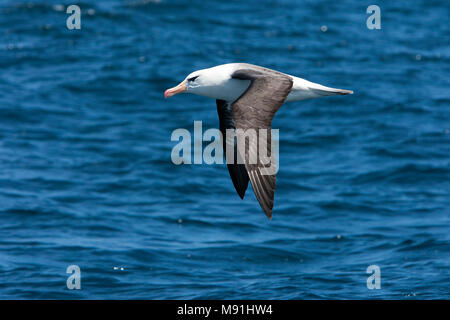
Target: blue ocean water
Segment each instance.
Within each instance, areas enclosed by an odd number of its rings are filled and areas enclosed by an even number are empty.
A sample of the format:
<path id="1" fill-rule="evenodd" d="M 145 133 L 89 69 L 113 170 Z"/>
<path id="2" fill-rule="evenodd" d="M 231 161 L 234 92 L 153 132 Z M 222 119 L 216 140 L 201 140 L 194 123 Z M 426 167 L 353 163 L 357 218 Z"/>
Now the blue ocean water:
<path id="1" fill-rule="evenodd" d="M 450 298 L 450 79 L 450 49 L 449 4 L 444 1 L 377 1 L 381 9 L 381 30 L 368 30 L 366 8 L 373 3 L 361 1 L 230 0 L 149 0 L 81 1 L 81 30 L 67 30 L 65 9 L 72 1 L 27 1 L 7 0 L 0 2 L 0 299 L 446 299 Z M 204 129 L 219 127 L 214 100 L 188 95 L 163 99 L 164 90 L 177 84 L 191 71 L 229 62 L 246 62 L 269 67 L 329 86 L 355 90 L 352 96 L 325 98 L 283 105 L 272 124 L 280 130 L 280 163 L 272 222 L 265 217 L 250 187 L 243 201 L 236 195 L 225 165 L 174 165 L 171 161 L 171 132 L 179 127 L 193 131 L 193 121 L 202 120 Z M 81 270 L 81 290 L 66 289 L 68 265 L 78 265 Z M 368 290 L 366 268 L 376 264 L 381 270 L 381 289 Z"/>

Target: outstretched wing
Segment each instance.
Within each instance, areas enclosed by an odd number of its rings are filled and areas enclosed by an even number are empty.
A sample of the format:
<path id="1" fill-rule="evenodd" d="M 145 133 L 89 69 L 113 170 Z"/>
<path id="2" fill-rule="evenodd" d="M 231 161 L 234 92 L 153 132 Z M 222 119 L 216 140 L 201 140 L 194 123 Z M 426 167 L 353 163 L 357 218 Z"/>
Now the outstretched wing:
<path id="1" fill-rule="evenodd" d="M 249 178 L 244 164 L 237 164 L 237 143 L 233 140 L 233 145 L 229 145 L 234 149 L 235 160 L 227 164 L 228 170 L 232 180 L 234 186 L 241 199 L 243 199 L 248 186 Z M 219 116 L 219 127 L 222 134 L 222 142 L 225 156 L 226 155 L 227 145 L 227 138 L 226 129 L 235 130 L 235 125 L 227 102 L 223 100 L 216 100 L 218 116 Z"/>
<path id="2" fill-rule="evenodd" d="M 237 100 L 232 103 L 230 108 L 232 117 L 235 123 L 236 129 L 242 129 L 243 132 L 248 132 L 249 129 L 254 129 L 258 137 L 262 137 L 261 136 L 262 129 L 266 129 L 266 139 L 262 139 L 258 138 L 258 143 L 248 143 L 248 147 L 245 147 L 245 164 L 253 189 L 262 209 L 263 209 L 268 218 L 271 218 L 274 199 L 274 195 L 276 183 L 276 171 L 269 175 L 267 169 L 267 164 L 260 155 L 265 152 L 265 155 L 270 156 L 272 162 L 268 165 L 276 165 L 274 157 L 271 148 L 271 135 L 270 133 L 272 120 L 276 112 L 281 106 L 290 92 L 293 84 L 292 78 L 284 74 L 272 70 L 261 68 L 239 69 L 233 73 L 232 78 L 243 80 L 250 80 L 251 83 L 245 92 Z M 237 130 L 237 134 L 238 140 L 245 141 L 247 136 Z M 250 161 L 256 156 L 257 162 Z"/>

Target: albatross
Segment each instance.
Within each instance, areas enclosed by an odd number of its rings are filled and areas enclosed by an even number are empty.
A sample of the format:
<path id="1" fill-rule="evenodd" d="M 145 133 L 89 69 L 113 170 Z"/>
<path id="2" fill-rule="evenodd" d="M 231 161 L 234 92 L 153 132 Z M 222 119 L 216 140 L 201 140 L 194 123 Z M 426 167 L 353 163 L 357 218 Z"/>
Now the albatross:
<path id="1" fill-rule="evenodd" d="M 229 147 L 234 147 L 235 153 L 244 153 L 242 162 L 227 160 L 228 170 L 237 193 L 243 200 L 249 181 L 250 181 L 257 199 L 262 209 L 268 218 L 272 218 L 276 180 L 276 174 L 267 174 L 264 170 L 268 165 L 258 158 L 256 163 L 249 161 L 249 154 L 261 154 L 256 150 L 247 150 L 260 147 L 273 156 L 270 133 L 268 134 L 267 143 L 248 147 L 244 152 L 239 151 L 235 143 L 231 145 L 225 134 L 231 130 L 256 130 L 265 129 L 270 131 L 272 119 L 283 103 L 323 97 L 327 96 L 352 94 L 353 91 L 328 87 L 294 76 L 263 67 L 245 63 L 230 63 L 196 71 L 190 74 L 178 85 L 165 91 L 163 95 L 167 98 L 185 92 L 216 99 L 217 110 L 219 119 L 219 128 L 222 134 L 222 143 L 224 151 Z"/>

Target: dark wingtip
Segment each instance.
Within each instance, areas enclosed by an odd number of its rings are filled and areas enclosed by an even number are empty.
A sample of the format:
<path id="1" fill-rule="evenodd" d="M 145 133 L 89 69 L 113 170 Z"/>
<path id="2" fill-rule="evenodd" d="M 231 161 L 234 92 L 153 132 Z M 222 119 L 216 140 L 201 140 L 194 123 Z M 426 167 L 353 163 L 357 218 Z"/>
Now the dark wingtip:
<path id="1" fill-rule="evenodd" d="M 248 180 L 247 182 L 237 181 L 233 181 L 234 186 L 238 194 L 241 199 L 245 199 L 244 198 L 247 188 L 248 184 Z"/>
<path id="2" fill-rule="evenodd" d="M 246 170 L 245 165 L 241 164 L 227 164 L 228 168 L 232 181 L 233 184 L 238 194 L 241 199 L 244 199 L 245 193 L 247 189 L 249 180 L 248 174 Z"/>
<path id="3" fill-rule="evenodd" d="M 271 207 L 266 207 L 261 205 L 261 207 L 263 210 L 265 214 L 269 220 L 272 220 L 272 214 L 273 206 Z"/>
<path id="4" fill-rule="evenodd" d="M 241 190 L 236 189 L 238 194 L 241 199 L 244 199 L 245 194 L 246 190 L 247 189 Z"/>

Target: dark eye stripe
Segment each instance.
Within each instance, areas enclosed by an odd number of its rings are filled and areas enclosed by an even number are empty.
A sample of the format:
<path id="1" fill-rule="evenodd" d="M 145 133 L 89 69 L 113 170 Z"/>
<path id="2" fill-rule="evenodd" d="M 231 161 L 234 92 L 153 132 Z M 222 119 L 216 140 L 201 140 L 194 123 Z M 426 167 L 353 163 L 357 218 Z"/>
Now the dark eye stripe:
<path id="1" fill-rule="evenodd" d="M 196 76 L 189 78 L 188 81 L 193 81 L 199 77 L 200 76 Z"/>

